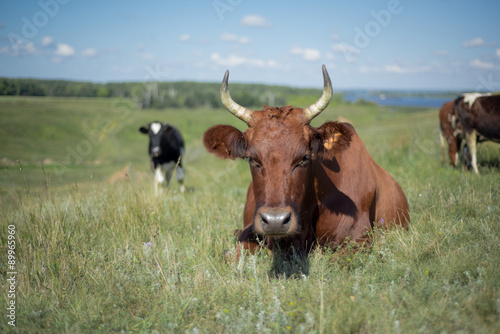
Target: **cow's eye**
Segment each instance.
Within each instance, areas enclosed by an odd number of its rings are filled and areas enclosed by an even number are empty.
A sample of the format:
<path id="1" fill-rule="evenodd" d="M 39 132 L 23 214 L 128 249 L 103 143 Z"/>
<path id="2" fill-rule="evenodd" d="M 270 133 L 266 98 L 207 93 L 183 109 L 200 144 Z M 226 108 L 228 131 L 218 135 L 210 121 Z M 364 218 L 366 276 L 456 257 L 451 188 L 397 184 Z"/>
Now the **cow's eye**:
<path id="1" fill-rule="evenodd" d="M 261 167 L 261 163 L 257 160 L 253 158 L 249 157 L 247 157 L 247 159 L 251 167 L 261 168 L 259 167 Z"/>
<path id="2" fill-rule="evenodd" d="M 299 161 L 295 164 L 294 168 L 300 167 L 304 167 L 305 166 L 310 162 L 311 158 L 311 156 L 310 155 L 306 155 Z"/>

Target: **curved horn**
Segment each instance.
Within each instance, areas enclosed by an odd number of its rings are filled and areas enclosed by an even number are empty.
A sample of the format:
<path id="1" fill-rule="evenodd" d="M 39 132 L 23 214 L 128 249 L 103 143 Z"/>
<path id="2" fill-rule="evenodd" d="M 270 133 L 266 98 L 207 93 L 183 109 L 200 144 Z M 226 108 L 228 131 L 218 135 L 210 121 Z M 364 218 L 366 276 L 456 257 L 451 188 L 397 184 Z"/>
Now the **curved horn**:
<path id="1" fill-rule="evenodd" d="M 322 68 L 324 83 L 323 92 L 321 97 L 313 104 L 304 109 L 305 116 L 310 120 L 311 120 L 322 112 L 328 105 L 331 99 L 332 95 L 332 86 L 330 78 L 326 69 L 325 65 L 323 65 Z"/>
<path id="2" fill-rule="evenodd" d="M 241 106 L 234 101 L 231 97 L 228 90 L 228 82 L 229 72 L 230 71 L 226 70 L 225 74 L 220 91 L 221 98 L 222 102 L 227 109 L 234 115 L 246 123 L 248 123 L 251 119 L 252 114 L 252 110 L 246 108 Z"/>

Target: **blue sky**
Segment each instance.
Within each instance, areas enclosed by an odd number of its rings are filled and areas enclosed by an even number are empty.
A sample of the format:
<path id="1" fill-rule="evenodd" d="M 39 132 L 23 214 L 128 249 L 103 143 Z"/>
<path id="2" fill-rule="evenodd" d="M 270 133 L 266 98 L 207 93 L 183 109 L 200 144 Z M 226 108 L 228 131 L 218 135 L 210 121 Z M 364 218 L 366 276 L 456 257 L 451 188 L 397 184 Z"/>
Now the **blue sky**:
<path id="1" fill-rule="evenodd" d="M 182 80 L 220 82 L 226 69 L 231 71 L 231 82 L 249 82 L 288 85 L 298 87 L 318 87 L 322 86 L 321 65 L 327 65 L 335 89 L 367 88 L 386 89 L 500 90 L 500 1 L 428 0 L 404 0 L 338 1 L 186 0 L 168 1 L 146 0 L 101 1 L 55 0 L 24 1 L 4 0 L 0 2 L 0 76 L 82 80 L 96 82 L 135 81 L 148 80 L 173 81 Z"/>

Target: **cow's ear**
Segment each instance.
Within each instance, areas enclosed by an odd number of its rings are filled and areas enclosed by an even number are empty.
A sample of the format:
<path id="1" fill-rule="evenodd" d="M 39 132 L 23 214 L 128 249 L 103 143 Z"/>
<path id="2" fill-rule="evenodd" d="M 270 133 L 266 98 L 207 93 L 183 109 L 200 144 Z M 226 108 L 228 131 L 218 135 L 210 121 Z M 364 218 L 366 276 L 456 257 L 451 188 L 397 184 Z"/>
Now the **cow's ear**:
<path id="1" fill-rule="evenodd" d="M 226 125 L 216 125 L 206 131 L 203 136 L 203 142 L 208 152 L 212 153 L 218 157 L 224 159 L 231 159 L 242 158 L 245 156 L 246 148 L 246 142 L 242 132 L 232 126 Z"/>
<path id="2" fill-rule="evenodd" d="M 354 131 L 353 126 L 347 123 L 331 122 L 327 122 L 317 129 L 321 135 L 320 137 L 320 141 L 318 144 L 318 154 L 324 158 L 329 159 L 333 158 L 336 152 L 339 152 L 349 147 Z"/>
<path id="3" fill-rule="evenodd" d="M 143 126 L 139 128 L 139 131 L 144 134 L 148 134 L 149 131 L 148 128 L 147 128 Z"/>

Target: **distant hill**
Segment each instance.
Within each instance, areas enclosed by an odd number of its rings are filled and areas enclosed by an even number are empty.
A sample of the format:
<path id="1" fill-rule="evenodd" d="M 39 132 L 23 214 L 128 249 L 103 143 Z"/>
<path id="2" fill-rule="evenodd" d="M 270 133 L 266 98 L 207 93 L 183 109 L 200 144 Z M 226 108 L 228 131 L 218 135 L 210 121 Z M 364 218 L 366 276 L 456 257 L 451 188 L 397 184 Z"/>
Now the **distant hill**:
<path id="1" fill-rule="evenodd" d="M 0 95 L 29 96 L 74 97 L 119 97 L 132 98 L 140 108 L 175 108 L 179 107 L 192 108 L 223 108 L 220 98 L 220 83 L 180 82 L 130 82 L 102 84 L 98 83 L 58 80 L 20 79 L 0 78 Z M 259 84 L 241 84 L 233 83 L 231 87 L 231 94 L 235 101 L 244 106 L 260 108 L 265 104 L 272 106 L 284 106 L 298 101 L 300 105 L 314 102 L 321 94 L 321 89 L 312 89 L 294 88 L 283 86 L 274 86 Z M 343 103 L 342 94 L 335 93 L 332 102 Z"/>
<path id="2" fill-rule="evenodd" d="M 95 97 L 104 98 L 119 97 L 132 99 L 140 109 L 185 108 L 207 108 L 214 109 L 223 107 L 220 98 L 220 83 L 183 82 L 134 82 L 98 83 L 62 80 L 20 79 L 12 78 L 0 78 L 0 95 L 27 96 L 76 97 Z M 321 95 L 321 89 L 303 88 L 297 88 L 259 84 L 245 84 L 231 83 L 230 88 L 233 99 L 245 107 L 260 109 L 265 104 L 272 106 L 278 106 L 291 105 L 299 107 L 303 107 L 312 103 Z M 372 90 L 360 89 L 358 90 L 346 90 L 334 93 L 331 104 L 368 104 L 391 105 L 392 101 L 396 105 L 419 106 L 426 106 L 422 101 L 439 99 L 439 103 L 427 106 L 436 107 L 442 105 L 442 101 L 454 99 L 464 91 L 442 91 Z"/>

